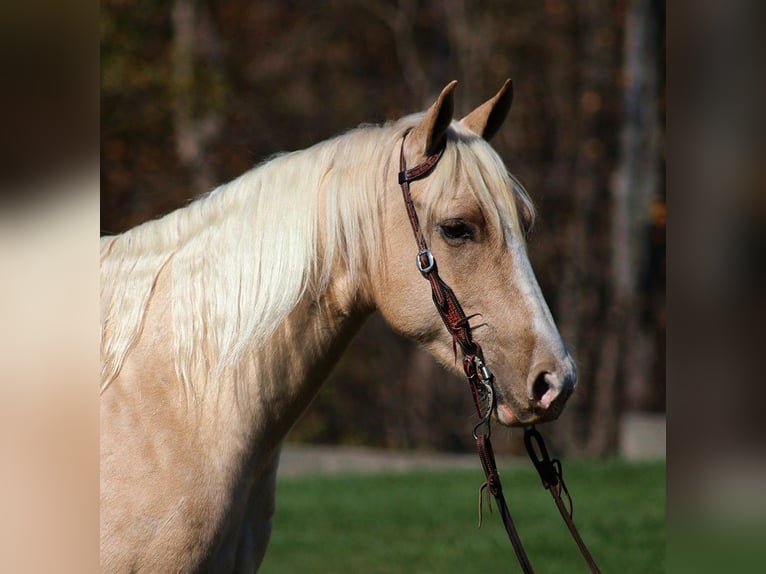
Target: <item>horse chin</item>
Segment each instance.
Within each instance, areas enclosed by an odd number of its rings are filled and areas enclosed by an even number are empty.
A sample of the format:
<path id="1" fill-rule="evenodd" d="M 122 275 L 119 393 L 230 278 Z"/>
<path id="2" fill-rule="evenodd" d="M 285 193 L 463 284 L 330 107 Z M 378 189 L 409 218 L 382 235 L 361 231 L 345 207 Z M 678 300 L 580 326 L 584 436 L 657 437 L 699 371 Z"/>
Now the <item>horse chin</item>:
<path id="1" fill-rule="evenodd" d="M 512 427 L 516 427 L 525 425 L 519 419 L 511 408 L 511 407 L 506 404 L 497 404 L 495 411 L 495 417 L 501 425 Z"/>
<path id="2" fill-rule="evenodd" d="M 544 422 L 542 418 L 537 414 L 533 412 L 527 412 L 517 413 L 512 407 L 505 403 L 498 403 L 494 411 L 495 419 L 502 425 L 508 427 L 523 427 L 542 422 Z"/>
<path id="3" fill-rule="evenodd" d="M 528 410 L 518 413 L 507 403 L 498 401 L 494 413 L 494 417 L 501 425 L 509 427 L 522 427 L 549 422 L 557 419 L 561 409 L 559 408 L 544 412 L 532 410 Z"/>

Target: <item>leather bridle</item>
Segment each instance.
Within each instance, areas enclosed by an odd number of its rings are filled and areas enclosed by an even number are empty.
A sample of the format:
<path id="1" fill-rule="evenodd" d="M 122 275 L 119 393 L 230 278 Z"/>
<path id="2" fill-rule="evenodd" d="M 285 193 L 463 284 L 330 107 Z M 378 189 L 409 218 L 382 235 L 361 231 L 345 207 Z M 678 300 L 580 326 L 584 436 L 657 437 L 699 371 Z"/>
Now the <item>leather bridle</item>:
<path id="1" fill-rule="evenodd" d="M 474 427 L 473 434 L 486 479 L 480 488 L 480 525 L 482 499 L 486 490 L 494 497 L 506 530 L 524 574 L 534 573 L 520 539 L 505 500 L 490 438 L 491 432 L 491 415 L 496 405 L 493 375 L 485 363 L 481 347 L 473 338 L 470 322 L 471 317 L 466 316 L 454 292 L 439 275 L 436 261 L 426 242 L 410 192 L 410 183 L 428 176 L 440 161 L 446 146 L 446 137 L 435 152 L 413 168 L 407 169 L 404 151 L 404 146 L 409 130 L 402 137 L 400 152 L 400 169 L 398 178 L 408 216 L 418 248 L 416 259 L 417 268 L 430 283 L 433 302 L 445 326 L 453 338 L 453 349 L 456 355 L 458 345 L 463 353 L 463 367 L 471 390 L 479 421 Z M 543 438 L 533 425 L 525 428 L 524 442 L 530 457 L 546 489 L 550 492 L 559 511 L 583 556 L 593 573 L 601 573 L 579 534 L 572 520 L 572 502 L 563 479 L 561 463 L 558 459 L 550 459 Z M 569 501 L 568 509 L 561 497 L 562 489 Z"/>

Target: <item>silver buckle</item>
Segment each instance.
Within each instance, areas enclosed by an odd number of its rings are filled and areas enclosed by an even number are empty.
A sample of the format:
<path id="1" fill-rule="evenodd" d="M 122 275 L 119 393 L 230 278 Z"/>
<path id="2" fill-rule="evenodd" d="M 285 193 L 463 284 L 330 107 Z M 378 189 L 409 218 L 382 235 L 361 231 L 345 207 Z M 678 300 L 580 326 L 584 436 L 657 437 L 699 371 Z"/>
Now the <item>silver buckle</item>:
<path id="1" fill-rule="evenodd" d="M 416 264 L 418 268 L 421 273 L 425 274 L 429 272 L 434 268 L 435 262 L 434 258 L 432 254 L 427 248 L 423 250 L 419 251 L 416 257 Z M 421 263 L 421 256 L 425 256 L 427 261 L 427 265 L 423 266 Z"/>

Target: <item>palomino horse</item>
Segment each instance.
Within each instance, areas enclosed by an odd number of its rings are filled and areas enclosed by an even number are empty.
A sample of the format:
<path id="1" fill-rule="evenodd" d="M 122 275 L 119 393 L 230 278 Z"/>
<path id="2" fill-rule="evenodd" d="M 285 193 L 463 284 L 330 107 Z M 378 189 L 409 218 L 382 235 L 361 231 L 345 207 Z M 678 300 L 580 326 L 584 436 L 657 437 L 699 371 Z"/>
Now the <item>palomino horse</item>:
<path id="1" fill-rule="evenodd" d="M 556 418 L 576 383 L 575 366 L 563 344 L 528 261 L 524 238 L 533 216 L 531 203 L 488 143 L 503 122 L 513 99 L 509 81 L 498 94 L 461 120 L 452 121 L 454 81 L 446 86 L 429 110 L 382 126 L 364 126 L 302 151 L 280 155 L 179 210 L 118 235 L 101 239 L 102 356 L 101 419 L 101 569 L 110 572 L 253 572 L 261 563 L 269 538 L 274 507 L 276 470 L 282 441 L 364 319 L 377 308 L 392 327 L 422 345 L 450 370 L 459 368 L 451 338 L 431 302 L 430 290 L 415 266 L 415 246 L 397 178 L 401 152 L 409 165 L 417 165 L 437 149 L 445 148 L 433 172 L 411 185 L 423 232 L 446 280 L 468 313 L 482 314 L 474 336 L 497 377 L 495 418 L 505 425 L 522 425 Z"/>

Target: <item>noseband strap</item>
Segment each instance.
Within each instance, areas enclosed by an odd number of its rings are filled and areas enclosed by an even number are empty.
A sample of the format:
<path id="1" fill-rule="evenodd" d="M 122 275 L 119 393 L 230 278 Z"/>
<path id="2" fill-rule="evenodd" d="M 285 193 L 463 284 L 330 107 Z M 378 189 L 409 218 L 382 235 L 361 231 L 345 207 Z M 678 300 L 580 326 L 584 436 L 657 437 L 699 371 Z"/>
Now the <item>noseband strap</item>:
<path id="1" fill-rule="evenodd" d="M 407 169 L 404 151 L 404 146 L 409 130 L 402 137 L 400 152 L 400 170 L 398 176 L 407 213 L 418 248 L 416 263 L 418 268 L 431 285 L 432 299 L 443 322 L 453 339 L 453 350 L 457 360 L 457 345 L 462 349 L 464 370 L 470 387 L 479 419 L 473 433 L 486 479 L 480 490 L 480 517 L 482 496 L 485 490 L 489 491 L 495 499 L 504 525 L 524 574 L 533 574 L 533 570 L 522 544 L 505 501 L 490 439 L 490 419 L 496 403 L 496 394 L 494 388 L 494 377 L 485 364 L 481 346 L 473 340 L 471 326 L 454 292 L 439 276 L 438 267 L 425 239 L 410 191 L 410 183 L 428 176 L 436 166 L 443 155 L 446 145 L 446 137 L 435 153 L 413 168 Z M 532 426 L 525 430 L 525 442 L 530 456 L 543 481 L 543 485 L 551 492 L 557 507 L 593 573 L 600 572 L 575 527 L 571 517 L 560 497 L 562 486 L 568 497 L 561 473 L 561 464 L 558 460 L 550 461 L 542 437 Z M 542 453 L 539 459 L 532 445 L 533 439 Z"/>

